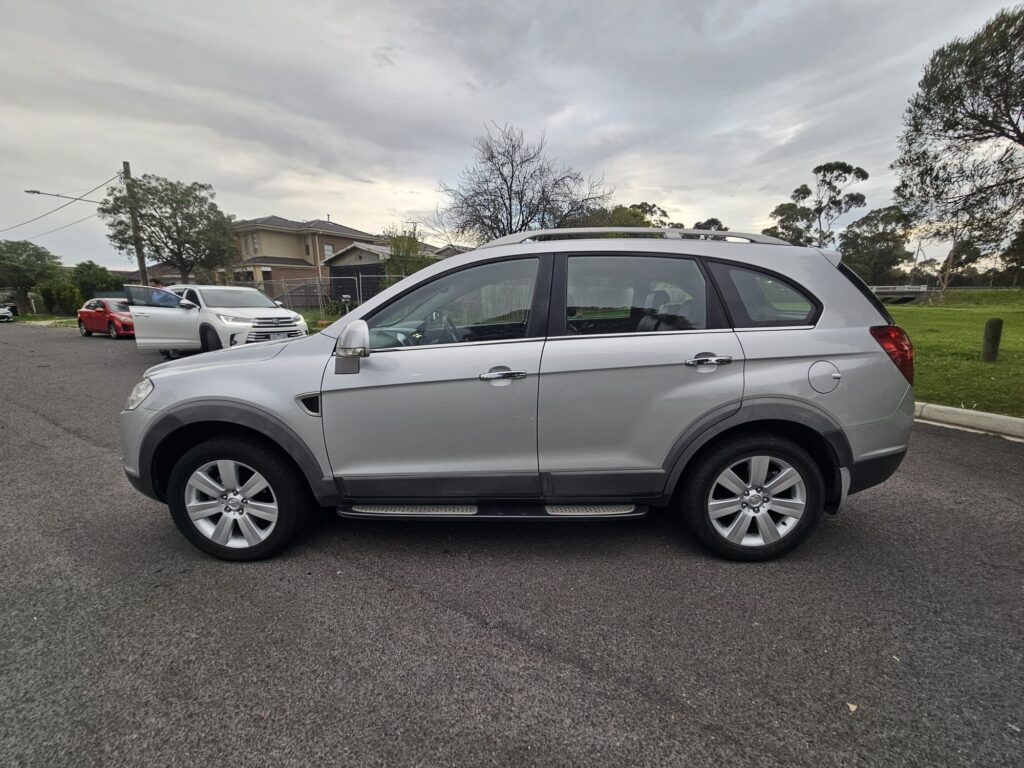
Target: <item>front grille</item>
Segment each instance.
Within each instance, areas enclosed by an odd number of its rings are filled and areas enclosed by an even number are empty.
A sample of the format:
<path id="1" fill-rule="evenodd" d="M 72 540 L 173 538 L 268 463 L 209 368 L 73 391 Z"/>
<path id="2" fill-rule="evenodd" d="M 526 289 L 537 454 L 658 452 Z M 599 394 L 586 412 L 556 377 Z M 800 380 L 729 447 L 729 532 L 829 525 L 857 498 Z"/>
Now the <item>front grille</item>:
<path id="1" fill-rule="evenodd" d="M 273 327 L 293 326 L 295 322 L 293 319 L 285 317 L 265 317 L 263 318 L 257 318 L 253 319 L 252 324 L 253 327 L 264 327 L 268 328 Z"/>
<path id="2" fill-rule="evenodd" d="M 299 337 L 304 335 L 302 331 L 298 329 L 293 329 L 286 331 L 253 331 L 249 333 L 246 339 L 246 343 L 262 342 L 271 340 L 271 333 L 281 334 L 282 333 L 286 335 L 279 338 L 290 338 Z"/>

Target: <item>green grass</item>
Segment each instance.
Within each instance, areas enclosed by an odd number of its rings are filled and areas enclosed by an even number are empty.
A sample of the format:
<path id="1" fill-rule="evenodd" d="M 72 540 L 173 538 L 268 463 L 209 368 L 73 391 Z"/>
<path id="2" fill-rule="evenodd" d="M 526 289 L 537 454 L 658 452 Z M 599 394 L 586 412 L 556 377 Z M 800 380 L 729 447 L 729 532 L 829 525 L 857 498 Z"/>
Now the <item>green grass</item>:
<path id="1" fill-rule="evenodd" d="M 15 317 L 15 322 L 44 322 L 56 327 L 73 327 L 77 325 L 77 319 L 71 316 L 44 314 L 20 314 Z"/>
<path id="2" fill-rule="evenodd" d="M 889 307 L 896 321 L 907 330 L 915 347 L 915 396 L 919 401 L 1024 417 L 1024 291 L 975 290 L 971 291 L 948 291 L 943 305 L 902 305 Z M 992 317 L 1002 317 L 1004 324 L 998 362 L 982 363 L 980 357 L 985 322 Z"/>
<path id="3" fill-rule="evenodd" d="M 322 320 L 329 322 L 337 320 L 340 316 L 326 312 L 322 312 L 318 309 L 302 309 L 298 310 L 294 310 L 303 316 L 307 323 L 311 332 L 319 330 L 318 322 Z"/>

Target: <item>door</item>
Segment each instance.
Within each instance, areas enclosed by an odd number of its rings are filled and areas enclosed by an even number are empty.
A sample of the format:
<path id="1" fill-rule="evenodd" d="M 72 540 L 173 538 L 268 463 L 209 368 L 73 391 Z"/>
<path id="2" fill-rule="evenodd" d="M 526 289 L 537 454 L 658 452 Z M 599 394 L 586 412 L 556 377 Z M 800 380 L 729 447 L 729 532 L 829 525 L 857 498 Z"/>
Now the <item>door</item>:
<path id="1" fill-rule="evenodd" d="M 367 318 L 372 349 L 355 373 L 335 373 L 333 361 L 324 374 L 322 393 L 322 418 L 328 452 L 336 476 L 343 481 L 347 495 L 354 498 L 431 499 L 478 499 L 535 496 L 539 494 L 536 424 L 538 380 L 550 283 L 550 258 L 503 259 L 450 271 L 410 290 Z"/>
<path id="2" fill-rule="evenodd" d="M 103 307 L 102 302 L 98 300 L 91 300 L 84 305 L 83 310 L 83 321 L 88 331 L 106 333 L 105 323 L 100 315 L 100 311 Z"/>
<path id="3" fill-rule="evenodd" d="M 539 394 L 538 427 L 539 466 L 546 496 L 579 498 L 651 496 L 662 492 L 670 462 L 684 432 L 705 415 L 738 409 L 743 391 L 743 352 L 734 332 L 727 327 L 724 314 L 700 265 L 694 259 L 666 255 L 582 254 L 559 257 L 552 294 L 552 328 L 543 356 Z"/>
<path id="4" fill-rule="evenodd" d="M 200 349 L 199 330 L 199 312 L 196 307 L 186 308 L 181 306 L 181 297 L 170 291 L 146 286 L 126 285 L 125 290 L 128 297 L 129 309 L 133 319 L 137 347 L 145 349 Z"/>

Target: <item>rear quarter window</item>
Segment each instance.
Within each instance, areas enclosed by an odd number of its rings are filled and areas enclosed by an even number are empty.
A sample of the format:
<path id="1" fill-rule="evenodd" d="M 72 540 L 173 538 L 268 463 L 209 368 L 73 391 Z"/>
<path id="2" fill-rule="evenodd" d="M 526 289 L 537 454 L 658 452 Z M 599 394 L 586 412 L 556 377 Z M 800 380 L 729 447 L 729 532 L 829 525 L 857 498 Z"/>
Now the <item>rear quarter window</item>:
<path id="1" fill-rule="evenodd" d="M 709 262 L 709 268 L 726 302 L 734 327 L 748 328 L 814 325 L 820 313 L 820 304 L 802 289 L 777 275 L 724 262 Z"/>

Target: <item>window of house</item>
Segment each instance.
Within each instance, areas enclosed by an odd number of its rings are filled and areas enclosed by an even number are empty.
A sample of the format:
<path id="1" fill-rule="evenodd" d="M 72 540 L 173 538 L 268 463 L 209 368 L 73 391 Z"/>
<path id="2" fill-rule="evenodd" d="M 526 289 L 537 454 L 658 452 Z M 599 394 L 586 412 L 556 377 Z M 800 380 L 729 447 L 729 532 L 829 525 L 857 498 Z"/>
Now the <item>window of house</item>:
<path id="1" fill-rule="evenodd" d="M 323 245 L 323 253 L 324 259 L 330 259 L 334 254 L 334 246 L 328 242 Z"/>
<path id="2" fill-rule="evenodd" d="M 568 274 L 566 304 L 566 332 L 571 335 L 665 332 L 708 328 L 708 293 L 705 278 L 694 260 L 683 258 L 628 256 L 573 256 L 568 259 Z"/>
<path id="3" fill-rule="evenodd" d="M 817 319 L 818 309 L 815 303 L 797 287 L 773 275 L 721 262 L 712 262 L 709 266 L 716 281 L 723 293 L 735 326 L 740 328 L 811 325 Z"/>
<path id="4" fill-rule="evenodd" d="M 526 337 L 539 260 L 534 257 L 485 264 L 458 271 L 432 281 L 395 300 L 368 320 L 372 349 L 517 339 Z"/>
<path id="5" fill-rule="evenodd" d="M 250 237 L 251 237 L 251 241 L 252 249 L 253 254 L 260 254 L 260 237 L 259 233 L 252 233 Z"/>

